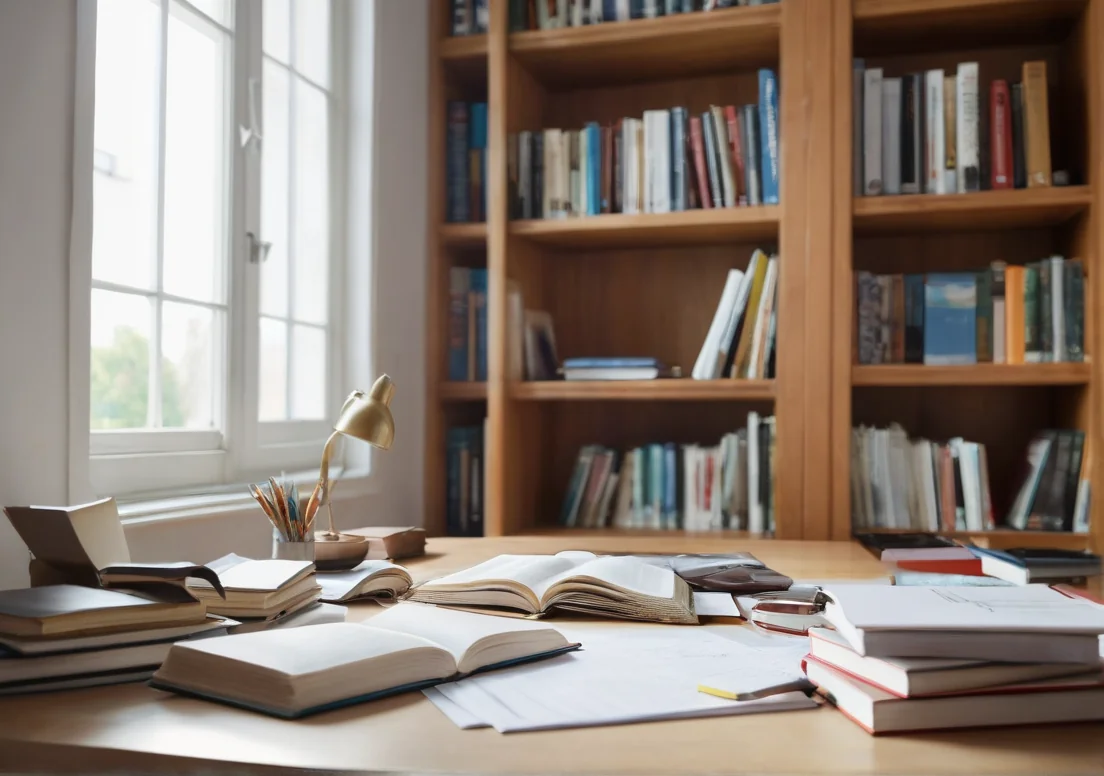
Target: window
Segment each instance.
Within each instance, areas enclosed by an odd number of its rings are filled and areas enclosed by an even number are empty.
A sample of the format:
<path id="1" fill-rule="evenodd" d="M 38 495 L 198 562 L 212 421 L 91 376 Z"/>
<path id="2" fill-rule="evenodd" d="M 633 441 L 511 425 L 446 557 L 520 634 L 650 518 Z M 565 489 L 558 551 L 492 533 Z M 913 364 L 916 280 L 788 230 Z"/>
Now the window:
<path id="1" fill-rule="evenodd" d="M 315 465 L 337 405 L 334 348 L 340 252 L 336 244 L 339 181 L 335 181 L 336 63 L 331 0 L 98 0 L 96 27 L 89 406 L 93 486 L 98 492 L 118 494 L 239 482 L 250 476 Z"/>

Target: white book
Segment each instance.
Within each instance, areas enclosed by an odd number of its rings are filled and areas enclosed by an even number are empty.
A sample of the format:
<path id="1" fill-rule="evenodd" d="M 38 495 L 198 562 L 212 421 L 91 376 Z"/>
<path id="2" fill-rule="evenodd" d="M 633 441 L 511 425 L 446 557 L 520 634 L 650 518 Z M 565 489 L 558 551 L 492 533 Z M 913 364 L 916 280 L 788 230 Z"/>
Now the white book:
<path id="1" fill-rule="evenodd" d="M 935 532 L 939 530 L 938 508 L 935 484 L 935 475 L 931 449 L 931 443 L 927 440 L 919 440 L 915 445 L 916 458 L 921 476 L 920 481 L 922 510 L 924 515 L 924 530 Z"/>
<path id="2" fill-rule="evenodd" d="M 823 616 L 858 654 L 879 657 L 939 657 L 1021 662 L 1092 662 L 1099 659 L 1099 635 L 1104 633 L 1104 607 L 1086 599 L 1073 597 L 1044 585 L 997 587 L 937 587 L 869 585 L 842 585 L 825 589 L 828 599 Z"/>
<path id="3" fill-rule="evenodd" d="M 956 439 L 951 442 L 957 446 L 963 494 L 966 530 L 971 531 L 980 531 L 984 530 L 981 508 L 980 485 L 977 467 L 976 446 L 961 439 Z"/>
<path id="4" fill-rule="evenodd" d="M 883 193 L 882 149 L 882 84 L 883 72 L 881 68 L 869 68 L 864 73 L 864 194 L 868 196 L 876 196 Z"/>
<path id="5" fill-rule="evenodd" d="M 407 591 L 413 583 L 408 571 L 403 567 L 385 560 L 372 560 L 363 562 L 352 569 L 345 571 L 320 573 L 316 575 L 319 584 L 322 588 L 321 600 L 338 603 L 366 597 L 378 597 L 392 599 Z"/>
<path id="6" fill-rule="evenodd" d="M 716 366 L 719 343 L 736 300 L 744 272 L 738 269 L 730 269 L 722 294 L 706 337 L 692 372 L 693 379 L 705 380 L 717 378 Z"/>
<path id="7" fill-rule="evenodd" d="M 616 9 L 616 21 L 627 21 L 631 19 L 631 0 L 617 0 Z"/>
<path id="8" fill-rule="evenodd" d="M 684 445 L 681 451 L 683 458 L 683 482 L 682 486 L 683 498 L 682 510 L 683 518 L 683 525 L 686 530 L 692 530 L 696 520 L 696 489 L 697 477 L 695 451 L 697 446 L 691 445 Z"/>
<path id="9" fill-rule="evenodd" d="M 654 213 L 663 213 L 670 212 L 670 118 L 668 110 L 650 110 L 644 112 L 643 122 L 645 143 L 645 163 L 644 176 L 645 212 Z"/>
<path id="10" fill-rule="evenodd" d="M 642 213 L 639 204 L 642 171 L 637 162 L 640 157 L 638 146 L 640 134 L 638 125 L 641 121 L 637 119 L 626 119 L 623 123 L 623 129 L 624 133 L 623 146 L 625 150 L 623 163 L 625 178 L 624 213 L 637 214 Z"/>
<path id="11" fill-rule="evenodd" d="M 945 150 L 944 111 L 944 71 L 940 69 L 926 71 L 924 92 L 925 106 L 924 114 L 925 118 L 924 138 L 925 144 L 925 193 L 942 194 L 948 193 L 944 171 Z"/>
<path id="12" fill-rule="evenodd" d="M 883 193 L 889 195 L 901 194 L 901 154 L 902 78 L 884 78 L 882 82 L 882 159 Z"/>
<path id="13" fill-rule="evenodd" d="M 1066 344 L 1065 323 L 1064 274 L 1064 258 L 1058 255 L 1050 257 L 1051 304 L 1052 340 L 1052 360 L 1056 362 L 1064 362 L 1068 360 L 1068 352 Z"/>
<path id="14" fill-rule="evenodd" d="M 590 4 L 589 13 L 589 24 L 597 24 L 604 21 L 604 12 L 602 0 L 589 0 Z"/>
<path id="15" fill-rule="evenodd" d="M 958 193 L 980 191 L 979 109 L 978 88 L 978 63 L 962 63 L 958 65 L 956 89 L 956 133 L 957 189 Z"/>
<path id="16" fill-rule="evenodd" d="M 759 433 L 760 417 L 757 412 L 749 412 L 747 430 L 748 474 L 748 532 L 754 534 L 761 534 L 765 531 L 764 512 L 759 491 Z"/>

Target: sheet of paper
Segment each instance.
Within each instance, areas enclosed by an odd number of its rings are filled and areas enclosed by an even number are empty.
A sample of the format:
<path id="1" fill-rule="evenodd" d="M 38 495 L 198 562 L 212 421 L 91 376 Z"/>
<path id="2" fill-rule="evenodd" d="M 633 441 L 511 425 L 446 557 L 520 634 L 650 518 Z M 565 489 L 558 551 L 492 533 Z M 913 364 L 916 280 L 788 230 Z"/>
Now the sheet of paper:
<path id="1" fill-rule="evenodd" d="M 735 702 L 697 692 L 699 680 L 745 663 L 765 660 L 758 649 L 696 628 L 618 626 L 608 627 L 565 625 L 559 628 L 569 640 L 583 642 L 584 650 L 537 663 L 475 676 L 438 687 L 442 694 L 474 716 L 502 732 L 589 726 L 689 717 L 729 715 L 816 707 L 803 693 L 787 693 L 755 701 Z"/>
<path id="2" fill-rule="evenodd" d="M 423 694 L 443 713 L 455 724 L 464 730 L 490 727 L 463 707 L 449 699 L 435 687 L 424 689 Z"/>
<path id="3" fill-rule="evenodd" d="M 693 594 L 695 611 L 699 616 L 708 617 L 712 616 L 729 617 L 738 617 L 742 616 L 732 595 L 728 593 L 695 591 Z"/>

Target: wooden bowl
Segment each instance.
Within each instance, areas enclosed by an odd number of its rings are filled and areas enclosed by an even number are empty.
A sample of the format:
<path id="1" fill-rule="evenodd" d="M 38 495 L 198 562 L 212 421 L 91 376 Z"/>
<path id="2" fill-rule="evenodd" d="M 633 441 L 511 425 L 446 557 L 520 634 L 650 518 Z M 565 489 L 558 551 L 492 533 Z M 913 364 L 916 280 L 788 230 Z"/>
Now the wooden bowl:
<path id="1" fill-rule="evenodd" d="M 320 571 L 341 571 L 351 569 L 363 561 L 369 550 L 370 544 L 367 538 L 349 534 L 331 534 L 327 532 L 316 532 L 314 545 L 316 569 Z"/>

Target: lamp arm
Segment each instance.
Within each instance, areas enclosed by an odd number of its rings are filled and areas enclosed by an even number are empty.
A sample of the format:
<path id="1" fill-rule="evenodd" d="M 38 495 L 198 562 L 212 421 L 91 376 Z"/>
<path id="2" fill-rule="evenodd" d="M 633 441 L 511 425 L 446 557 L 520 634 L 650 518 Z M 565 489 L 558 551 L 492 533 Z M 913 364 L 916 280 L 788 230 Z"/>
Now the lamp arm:
<path id="1" fill-rule="evenodd" d="M 328 534 L 337 535 L 334 524 L 331 503 L 331 483 L 329 477 L 329 469 L 330 459 L 335 441 L 342 433 L 338 431 L 334 431 L 328 439 L 324 447 L 320 467 L 320 475 L 321 491 L 320 506 L 325 506 L 328 515 L 329 529 Z"/>

